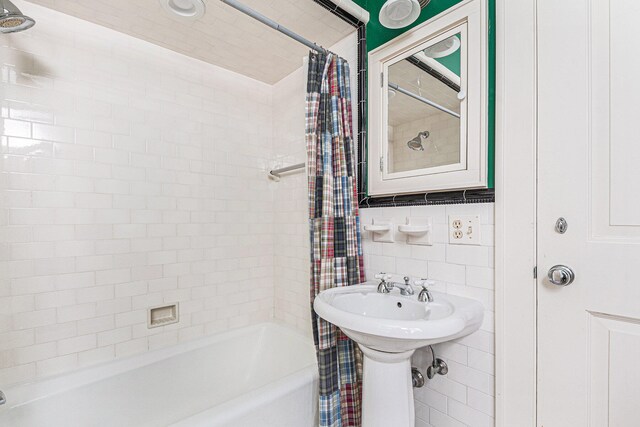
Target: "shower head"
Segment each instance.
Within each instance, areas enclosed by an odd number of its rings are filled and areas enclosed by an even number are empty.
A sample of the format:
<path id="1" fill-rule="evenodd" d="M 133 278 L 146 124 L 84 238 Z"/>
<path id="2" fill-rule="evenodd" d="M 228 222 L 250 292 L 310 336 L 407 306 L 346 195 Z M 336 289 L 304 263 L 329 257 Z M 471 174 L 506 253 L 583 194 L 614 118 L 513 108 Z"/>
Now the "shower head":
<path id="1" fill-rule="evenodd" d="M 0 0 L 0 33 L 9 33 L 22 31 L 30 28 L 35 24 L 35 20 L 25 15 L 9 0 Z"/>
<path id="2" fill-rule="evenodd" d="M 407 146 L 411 149 L 415 151 L 424 151 L 423 140 L 424 139 L 426 140 L 429 136 L 430 135 L 428 131 L 424 131 L 419 133 L 418 134 L 418 135 L 412 139 L 407 142 Z"/>

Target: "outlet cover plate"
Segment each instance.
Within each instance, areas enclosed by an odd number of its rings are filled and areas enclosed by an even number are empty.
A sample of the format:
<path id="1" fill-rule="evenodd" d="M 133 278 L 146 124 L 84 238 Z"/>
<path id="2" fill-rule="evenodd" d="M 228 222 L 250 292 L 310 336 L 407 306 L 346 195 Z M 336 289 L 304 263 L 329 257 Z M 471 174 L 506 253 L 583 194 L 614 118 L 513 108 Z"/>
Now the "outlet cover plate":
<path id="1" fill-rule="evenodd" d="M 481 245 L 480 226 L 480 218 L 476 215 L 449 215 L 449 244 L 470 245 Z"/>

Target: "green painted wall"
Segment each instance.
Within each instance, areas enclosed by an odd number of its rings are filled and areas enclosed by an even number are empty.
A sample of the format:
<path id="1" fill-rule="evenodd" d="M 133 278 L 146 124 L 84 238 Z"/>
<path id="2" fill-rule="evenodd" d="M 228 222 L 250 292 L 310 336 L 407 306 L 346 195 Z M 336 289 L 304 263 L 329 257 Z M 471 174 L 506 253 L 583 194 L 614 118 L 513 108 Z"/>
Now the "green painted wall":
<path id="1" fill-rule="evenodd" d="M 381 25 L 378 19 L 379 12 L 386 0 L 352 0 L 357 4 L 367 10 L 370 14 L 370 20 L 367 26 L 367 50 L 370 51 L 378 47 L 397 36 L 429 19 L 461 1 L 462 0 L 432 0 L 427 7 L 422 10 L 418 19 L 411 25 L 401 29 L 389 29 Z"/>
<path id="2" fill-rule="evenodd" d="M 400 29 L 389 29 L 381 25 L 378 19 L 379 11 L 386 0 L 352 0 L 370 13 L 370 20 L 367 25 L 367 51 L 371 51 L 410 29 L 435 16 L 462 0 L 432 0 L 422 12 L 416 22 L 407 27 Z M 488 5 L 489 30 L 488 63 L 488 166 L 488 188 L 494 188 L 495 168 L 495 0 L 486 0 Z"/>

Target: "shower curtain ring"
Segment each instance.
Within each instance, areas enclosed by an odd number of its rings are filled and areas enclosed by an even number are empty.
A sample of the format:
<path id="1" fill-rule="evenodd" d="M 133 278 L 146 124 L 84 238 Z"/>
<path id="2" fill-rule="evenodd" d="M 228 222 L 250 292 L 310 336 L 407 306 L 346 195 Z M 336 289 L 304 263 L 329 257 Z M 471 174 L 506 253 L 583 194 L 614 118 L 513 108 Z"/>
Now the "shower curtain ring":
<path id="1" fill-rule="evenodd" d="M 428 202 L 427 197 L 429 193 L 425 193 L 424 197 L 425 205 L 428 205 Z"/>
<path id="2" fill-rule="evenodd" d="M 467 192 L 466 188 L 464 191 L 463 189 L 463 199 L 464 203 L 467 203 L 466 194 L 466 190 Z"/>
<path id="3" fill-rule="evenodd" d="M 395 199 L 397 195 L 394 195 L 392 201 L 394 207 L 396 207 L 396 204 Z"/>

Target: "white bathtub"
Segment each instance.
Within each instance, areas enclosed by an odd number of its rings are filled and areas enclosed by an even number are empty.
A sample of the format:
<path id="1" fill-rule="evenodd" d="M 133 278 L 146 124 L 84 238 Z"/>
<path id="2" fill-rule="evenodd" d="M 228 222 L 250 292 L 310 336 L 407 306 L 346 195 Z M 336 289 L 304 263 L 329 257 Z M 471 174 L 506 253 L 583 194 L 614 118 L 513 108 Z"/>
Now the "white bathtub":
<path id="1" fill-rule="evenodd" d="M 317 425 L 317 368 L 312 340 L 286 327 L 271 322 L 254 326 L 228 332 L 196 341 L 87 369 L 75 373 L 4 389 L 8 403 L 0 407 L 0 427 L 15 427 L 130 426 L 135 427 L 155 426 L 278 427 L 311 427 Z"/>

